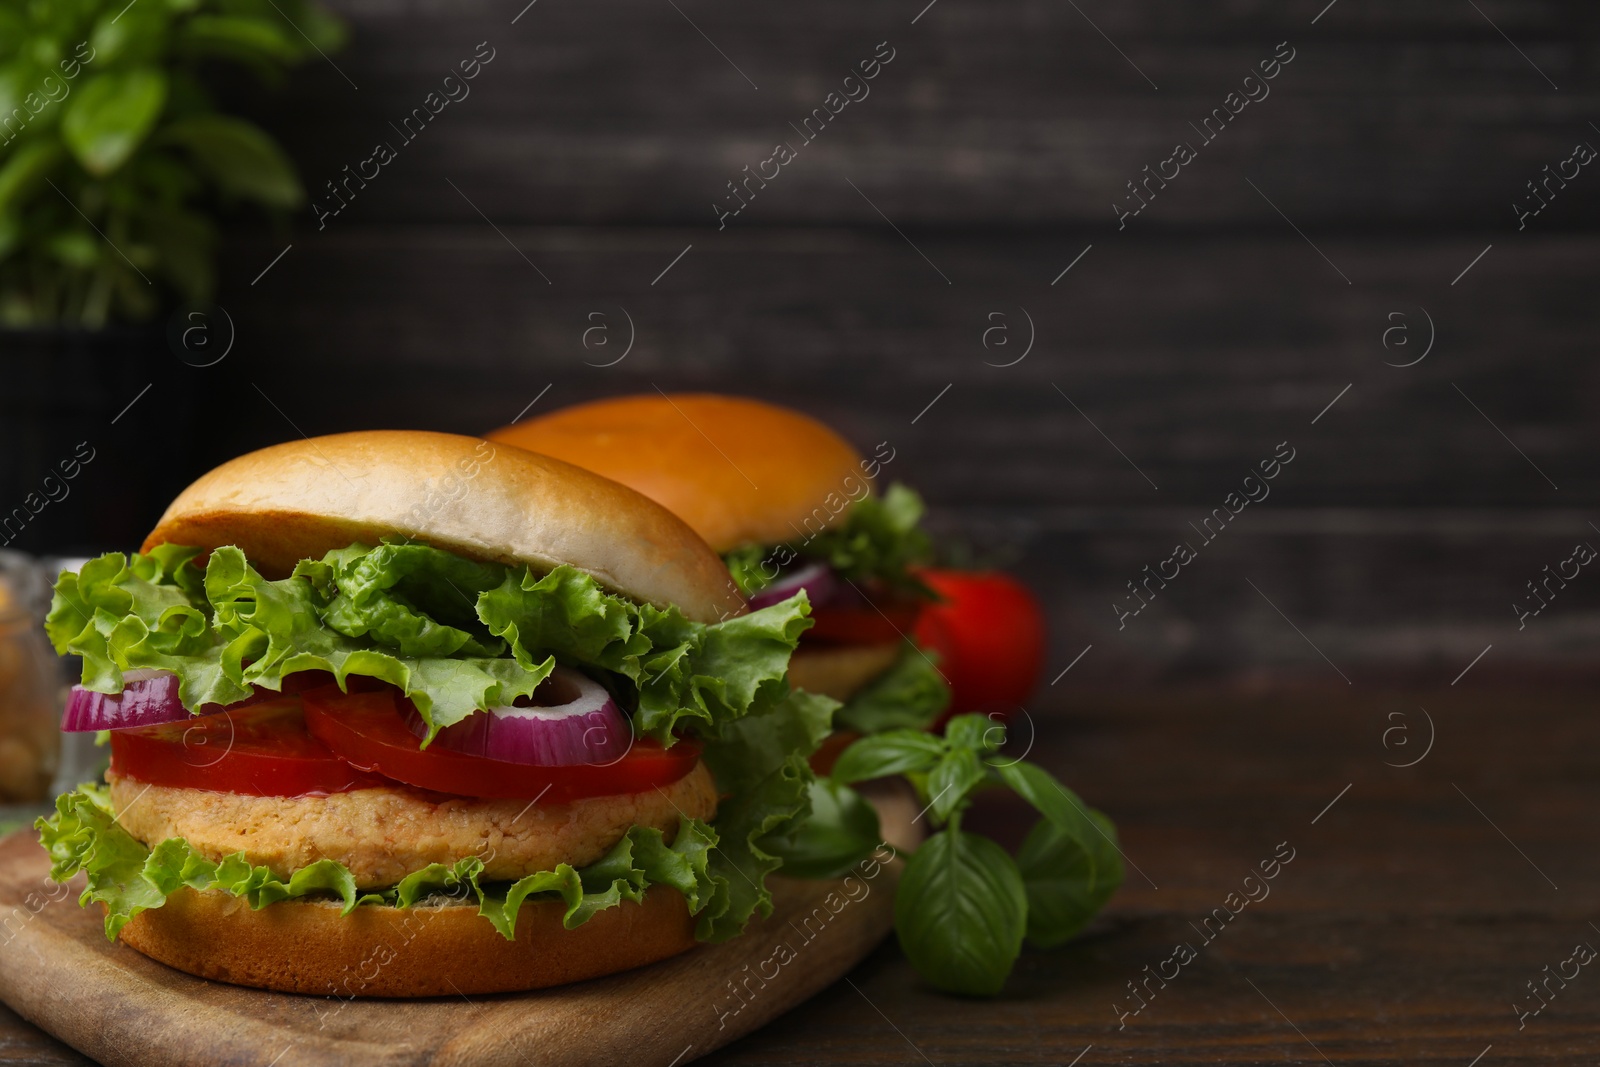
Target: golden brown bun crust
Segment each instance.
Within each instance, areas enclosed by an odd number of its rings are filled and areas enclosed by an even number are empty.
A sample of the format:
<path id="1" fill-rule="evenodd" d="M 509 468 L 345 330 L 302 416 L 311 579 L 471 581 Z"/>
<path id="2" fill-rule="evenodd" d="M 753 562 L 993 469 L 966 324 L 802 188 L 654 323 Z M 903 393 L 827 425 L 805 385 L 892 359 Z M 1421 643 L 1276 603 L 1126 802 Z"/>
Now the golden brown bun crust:
<path id="1" fill-rule="evenodd" d="M 719 553 L 746 543 L 773 544 L 805 537 L 807 517 L 830 519 L 829 496 L 835 499 L 831 510 L 842 514 L 839 503 L 864 495 L 866 485 L 857 451 L 829 427 L 796 411 L 752 399 L 708 394 L 646 394 L 602 400 L 575 406 L 491 432 L 488 438 L 564 459 L 632 487 L 682 517 Z"/>
<path id="2" fill-rule="evenodd" d="M 123 927 L 119 938 L 128 946 L 176 969 L 211 980 L 286 992 L 331 996 L 406 997 L 470 995 L 544 988 L 620 972 L 674 956 L 694 946 L 694 921 L 680 892 L 657 885 L 637 904 L 625 902 L 599 912 L 573 931 L 562 927 L 562 900 L 526 902 L 519 913 L 515 941 L 506 941 L 473 905 L 451 903 L 402 909 L 363 905 L 345 917 L 336 902 L 280 901 L 258 911 L 229 893 L 179 888 L 161 908 L 141 912 Z"/>
<path id="3" fill-rule="evenodd" d="M 900 643 L 875 645 L 807 646 L 803 644 L 791 657 L 788 677 L 792 686 L 846 702 L 865 686 L 889 669 L 901 654 Z"/>
<path id="4" fill-rule="evenodd" d="M 603 586 L 642 602 L 678 605 L 689 618 L 708 623 L 742 610 L 721 560 L 679 518 L 630 489 L 563 461 L 470 437 L 417 431 L 366 431 L 293 441 L 238 457 L 202 476 L 174 500 L 142 547 L 171 543 L 209 548 L 236 544 L 267 577 L 286 576 L 298 561 L 358 542 L 375 544 L 385 535 L 409 538 L 471 558 L 548 569 L 567 563 L 595 577 Z"/>

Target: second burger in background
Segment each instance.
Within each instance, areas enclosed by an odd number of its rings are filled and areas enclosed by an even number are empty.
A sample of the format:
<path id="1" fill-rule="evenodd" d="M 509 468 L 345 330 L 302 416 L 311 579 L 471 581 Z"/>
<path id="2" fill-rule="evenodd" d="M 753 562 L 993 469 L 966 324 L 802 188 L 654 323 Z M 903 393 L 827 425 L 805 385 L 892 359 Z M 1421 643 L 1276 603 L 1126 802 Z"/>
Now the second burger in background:
<path id="1" fill-rule="evenodd" d="M 931 557 L 930 539 L 920 526 L 924 506 L 916 493 L 900 484 L 882 484 L 895 450 L 884 441 L 867 457 L 827 426 L 799 412 L 753 399 L 712 394 L 654 394 L 613 398 L 577 405 L 493 431 L 487 437 L 578 464 L 639 491 L 680 516 L 722 556 L 738 586 L 756 608 L 806 590 L 816 626 L 805 634 L 789 668 L 793 685 L 844 702 L 835 726 L 859 733 L 930 725 L 949 707 L 950 691 L 932 656 L 910 639 L 922 608 L 937 598 L 914 572 Z"/>
<path id="2" fill-rule="evenodd" d="M 1106 904 L 1123 879 L 1115 826 L 1042 766 L 1000 752 L 1007 735 L 1003 715 L 961 714 L 939 721 L 952 702 L 951 683 L 966 691 L 953 711 L 987 711 L 1001 696 L 1027 693 L 1037 676 L 1041 645 L 1016 638 L 1043 634 L 1037 604 L 1023 586 L 1002 575 L 927 570 L 930 542 L 920 525 L 923 504 L 909 488 L 884 482 L 895 450 L 884 442 L 867 459 L 822 423 L 792 410 L 743 397 L 658 393 L 582 404 L 493 432 L 489 438 L 565 459 L 629 486 L 675 512 L 719 553 L 753 607 L 806 591 L 816 625 L 801 636 L 787 676 L 796 689 L 843 701 L 832 722 L 837 732 L 811 760 L 821 777 L 809 784 L 810 814 L 804 823 L 766 841 L 790 876 L 837 877 L 879 841 L 877 818 L 856 784 L 903 775 L 916 793 L 930 832 L 908 861 L 895 891 L 895 927 L 900 945 L 923 978 L 944 991 L 992 996 L 1002 990 L 1025 943 L 1048 949 L 1074 938 Z M 962 823 L 980 792 L 1007 791 L 1040 814 L 1015 853 Z M 916 634 L 950 654 L 948 678 L 934 652 L 916 643 Z"/>

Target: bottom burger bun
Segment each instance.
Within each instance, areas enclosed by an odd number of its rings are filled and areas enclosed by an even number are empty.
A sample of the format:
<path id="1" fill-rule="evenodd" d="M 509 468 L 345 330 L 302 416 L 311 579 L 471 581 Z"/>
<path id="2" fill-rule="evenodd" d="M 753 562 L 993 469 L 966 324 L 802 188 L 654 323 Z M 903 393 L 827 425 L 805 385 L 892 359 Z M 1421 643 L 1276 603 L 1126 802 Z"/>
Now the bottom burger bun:
<path id="1" fill-rule="evenodd" d="M 180 887 L 161 906 L 138 912 L 119 932 L 124 944 L 160 962 L 206 979 L 279 991 L 352 997 L 418 997 L 537 989 L 624 971 L 683 952 L 695 944 L 695 926 L 682 893 L 668 885 L 651 888 L 638 903 L 623 900 L 569 931 L 563 925 L 566 902 L 550 898 L 523 903 L 510 941 L 486 919 L 463 885 L 461 895 L 441 891 L 406 908 L 368 902 L 343 915 L 342 902 L 329 899 L 280 899 L 257 910 L 231 892 Z M 175 837 L 214 863 L 236 854 L 282 878 L 318 859 L 341 863 L 363 891 L 393 885 L 411 871 L 469 856 L 481 858 L 488 880 L 510 881 L 564 863 L 581 868 L 601 858 L 634 826 L 652 826 L 672 837 L 680 817 L 708 818 L 718 806 L 715 785 L 703 762 L 666 788 L 548 805 L 447 796 L 398 785 L 321 796 L 263 797 L 150 784 L 112 771 L 106 777 L 122 829 L 147 847 Z"/>
<path id="2" fill-rule="evenodd" d="M 841 702 L 847 702 L 863 688 L 894 665 L 902 651 L 902 643 L 896 642 L 887 644 L 810 647 L 803 646 L 790 657 L 789 680 L 794 687 L 826 696 Z"/>
<path id="3" fill-rule="evenodd" d="M 529 901 L 519 912 L 515 940 L 508 941 L 480 916 L 476 905 L 454 902 L 422 903 L 407 909 L 366 904 L 343 916 L 338 902 L 280 901 L 257 911 L 232 894 L 183 888 L 170 895 L 163 907 L 139 913 L 123 927 L 119 937 L 126 945 L 161 963 L 209 980 L 284 992 L 327 996 L 400 998 L 467 995 L 533 990 L 612 974 L 667 959 L 695 946 L 695 923 L 680 892 L 662 885 L 649 890 L 639 903 L 624 902 L 599 912 L 575 930 L 562 927 L 564 904 L 559 900 Z"/>

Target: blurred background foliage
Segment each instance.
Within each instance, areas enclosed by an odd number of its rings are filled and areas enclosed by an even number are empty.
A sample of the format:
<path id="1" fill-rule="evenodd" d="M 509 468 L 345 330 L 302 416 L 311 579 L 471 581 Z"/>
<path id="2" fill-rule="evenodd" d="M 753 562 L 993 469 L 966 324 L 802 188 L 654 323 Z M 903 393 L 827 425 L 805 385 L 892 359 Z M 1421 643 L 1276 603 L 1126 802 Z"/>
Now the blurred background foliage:
<path id="1" fill-rule="evenodd" d="M 342 22 L 310 0 L 0 0 L 0 326 L 99 329 L 112 322 L 148 320 L 172 297 L 204 301 L 213 293 L 217 217 L 245 202 L 278 212 L 302 205 L 305 194 L 294 168 L 276 141 L 251 121 L 227 113 L 216 97 L 217 76 L 241 68 L 269 87 L 279 86 L 289 68 L 339 48 L 345 36 Z"/>

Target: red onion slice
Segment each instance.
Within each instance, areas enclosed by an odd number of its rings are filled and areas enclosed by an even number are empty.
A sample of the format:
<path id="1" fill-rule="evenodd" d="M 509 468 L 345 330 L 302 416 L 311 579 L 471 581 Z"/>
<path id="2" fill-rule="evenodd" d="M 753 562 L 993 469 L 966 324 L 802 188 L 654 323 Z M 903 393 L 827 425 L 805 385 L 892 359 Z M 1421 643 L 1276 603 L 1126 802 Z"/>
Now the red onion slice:
<path id="1" fill-rule="evenodd" d="M 192 716 L 179 700 L 179 680 L 173 672 L 150 669 L 140 669 L 124 672 L 124 688 L 120 694 L 104 694 L 76 686 L 71 687 L 61 726 L 63 732 L 91 732 L 134 728 L 188 719 Z"/>
<path id="2" fill-rule="evenodd" d="M 143 668 L 123 672 L 124 688 L 120 694 L 104 694 L 76 686 L 71 687 L 63 715 L 62 732 L 97 732 L 103 730 L 118 730 L 157 725 L 243 708 L 278 695 L 272 691 L 258 688 L 244 700 L 226 706 L 210 703 L 193 712 L 184 707 L 179 696 L 180 683 L 176 673 L 157 669 Z M 303 676 L 298 674 L 286 679 L 288 683 Z M 286 693 L 292 690 L 286 685 Z"/>
<path id="3" fill-rule="evenodd" d="M 780 574 L 769 586 L 749 597 L 750 610 L 758 610 L 786 600 L 801 590 L 805 590 L 813 607 L 825 602 L 835 594 L 838 588 L 837 578 L 830 566 L 824 562 L 812 562 L 785 574 Z"/>
<path id="4" fill-rule="evenodd" d="M 535 766 L 610 765 L 623 757 L 632 745 L 631 727 L 605 687 L 578 671 L 558 666 L 535 693 L 536 707 L 509 706 L 476 713 L 465 720 L 440 730 L 432 744 L 449 750 L 503 762 Z M 427 726 L 419 714 L 409 709 L 405 715 L 413 734 L 426 738 Z"/>

